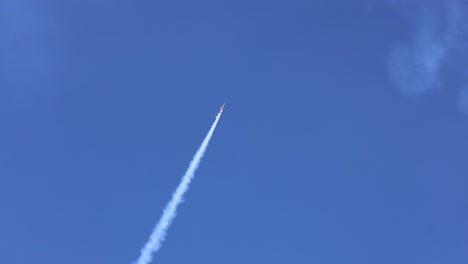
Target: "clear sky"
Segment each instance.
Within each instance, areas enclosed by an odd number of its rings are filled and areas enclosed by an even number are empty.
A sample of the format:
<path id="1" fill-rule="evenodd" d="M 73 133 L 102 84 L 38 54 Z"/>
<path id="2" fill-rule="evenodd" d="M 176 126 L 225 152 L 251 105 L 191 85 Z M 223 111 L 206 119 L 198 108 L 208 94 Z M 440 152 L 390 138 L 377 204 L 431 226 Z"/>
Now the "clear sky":
<path id="1" fill-rule="evenodd" d="M 314 1 L 296 0 L 202 1 L 17 0 L 0 2 L 0 263 L 37 264 L 130 263 L 135 260 L 223 102 L 227 106 L 188 194 L 154 263 L 282 263 L 359 264 L 468 263 L 468 50 L 468 3 L 462 0 L 414 1 Z"/>

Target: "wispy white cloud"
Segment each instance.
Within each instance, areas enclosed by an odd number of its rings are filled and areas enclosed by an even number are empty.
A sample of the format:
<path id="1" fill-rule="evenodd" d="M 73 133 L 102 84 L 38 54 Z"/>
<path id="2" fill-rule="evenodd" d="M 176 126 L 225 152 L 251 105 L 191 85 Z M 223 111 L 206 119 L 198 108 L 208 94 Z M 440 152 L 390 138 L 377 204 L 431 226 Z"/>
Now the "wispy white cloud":
<path id="1" fill-rule="evenodd" d="M 460 56 L 465 56 L 468 49 L 468 1 L 464 0 L 416 0 L 412 1 L 396 0 L 387 1 L 396 6 L 409 21 L 413 31 L 412 37 L 405 41 L 395 44 L 388 54 L 387 63 L 389 78 L 400 91 L 407 95 L 420 95 L 432 90 L 444 88 L 444 82 L 443 69 Z M 468 115 L 468 88 L 460 92 L 460 106 Z M 464 62 L 461 66 L 465 68 L 468 62 Z"/>
<path id="2" fill-rule="evenodd" d="M 410 4 L 405 1 L 390 1 L 395 5 L 399 7 L 403 14 L 407 17 L 414 29 L 414 33 L 411 39 L 401 43 L 396 44 L 390 52 L 388 58 L 387 63 L 390 79 L 403 93 L 413 95 L 420 94 L 442 86 L 441 69 L 447 58 L 456 48 L 459 42 L 459 36 L 462 29 L 463 16 L 460 10 L 460 1 L 439 1 L 436 3 L 433 1 L 415 1 Z"/>
<path id="3" fill-rule="evenodd" d="M 437 25 L 437 21 L 433 20 L 430 15 L 425 15 L 426 19 L 421 19 L 419 28 L 412 40 L 407 43 L 401 43 L 396 45 L 391 51 L 388 58 L 387 64 L 390 78 L 403 93 L 412 95 L 419 94 L 440 86 L 441 82 L 440 73 L 440 68 L 447 53 L 447 47 L 440 36 L 436 33 Z"/>

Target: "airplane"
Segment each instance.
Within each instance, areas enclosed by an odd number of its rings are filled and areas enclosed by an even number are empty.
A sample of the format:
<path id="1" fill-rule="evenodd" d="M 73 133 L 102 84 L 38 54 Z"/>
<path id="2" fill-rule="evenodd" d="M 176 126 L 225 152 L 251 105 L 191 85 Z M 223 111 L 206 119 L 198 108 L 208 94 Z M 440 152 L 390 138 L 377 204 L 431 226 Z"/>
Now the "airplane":
<path id="1" fill-rule="evenodd" d="M 223 103 L 223 104 L 220 108 L 216 116 L 217 119 L 220 115 L 221 115 L 224 110 L 225 103 Z"/>

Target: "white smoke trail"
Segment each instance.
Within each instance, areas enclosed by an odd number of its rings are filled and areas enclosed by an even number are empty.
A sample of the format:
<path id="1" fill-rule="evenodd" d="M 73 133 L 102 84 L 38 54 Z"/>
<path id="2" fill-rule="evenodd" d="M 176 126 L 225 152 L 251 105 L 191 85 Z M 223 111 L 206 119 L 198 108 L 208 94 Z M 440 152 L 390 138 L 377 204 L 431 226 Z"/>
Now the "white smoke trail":
<path id="1" fill-rule="evenodd" d="M 217 116 L 207 135 L 191 161 L 187 170 L 169 202 L 166 206 L 160 219 L 150 236 L 149 240 L 141 250 L 140 258 L 133 264 L 147 264 L 151 262 L 155 252 L 159 250 L 170 226 L 176 215 L 177 207 L 183 200 L 184 193 L 188 190 L 189 185 L 194 176 L 195 172 L 199 165 L 218 122 L 221 115 L 221 111 Z"/>

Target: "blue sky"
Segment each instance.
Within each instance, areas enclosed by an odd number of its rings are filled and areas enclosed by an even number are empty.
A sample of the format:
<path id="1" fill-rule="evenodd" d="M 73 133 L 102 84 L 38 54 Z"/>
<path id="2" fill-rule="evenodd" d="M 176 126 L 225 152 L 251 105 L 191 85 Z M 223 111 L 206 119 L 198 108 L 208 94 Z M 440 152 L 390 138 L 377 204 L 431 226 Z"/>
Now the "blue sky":
<path id="1" fill-rule="evenodd" d="M 0 262 L 5 263 L 130 263 L 135 260 L 223 102 L 227 106 L 189 192 L 154 263 L 383 263 L 468 263 L 468 191 L 468 140 L 467 19 L 468 4 L 464 1 L 331 1 L 48 1 L 19 0 L 0 3 L 0 148 Z"/>

